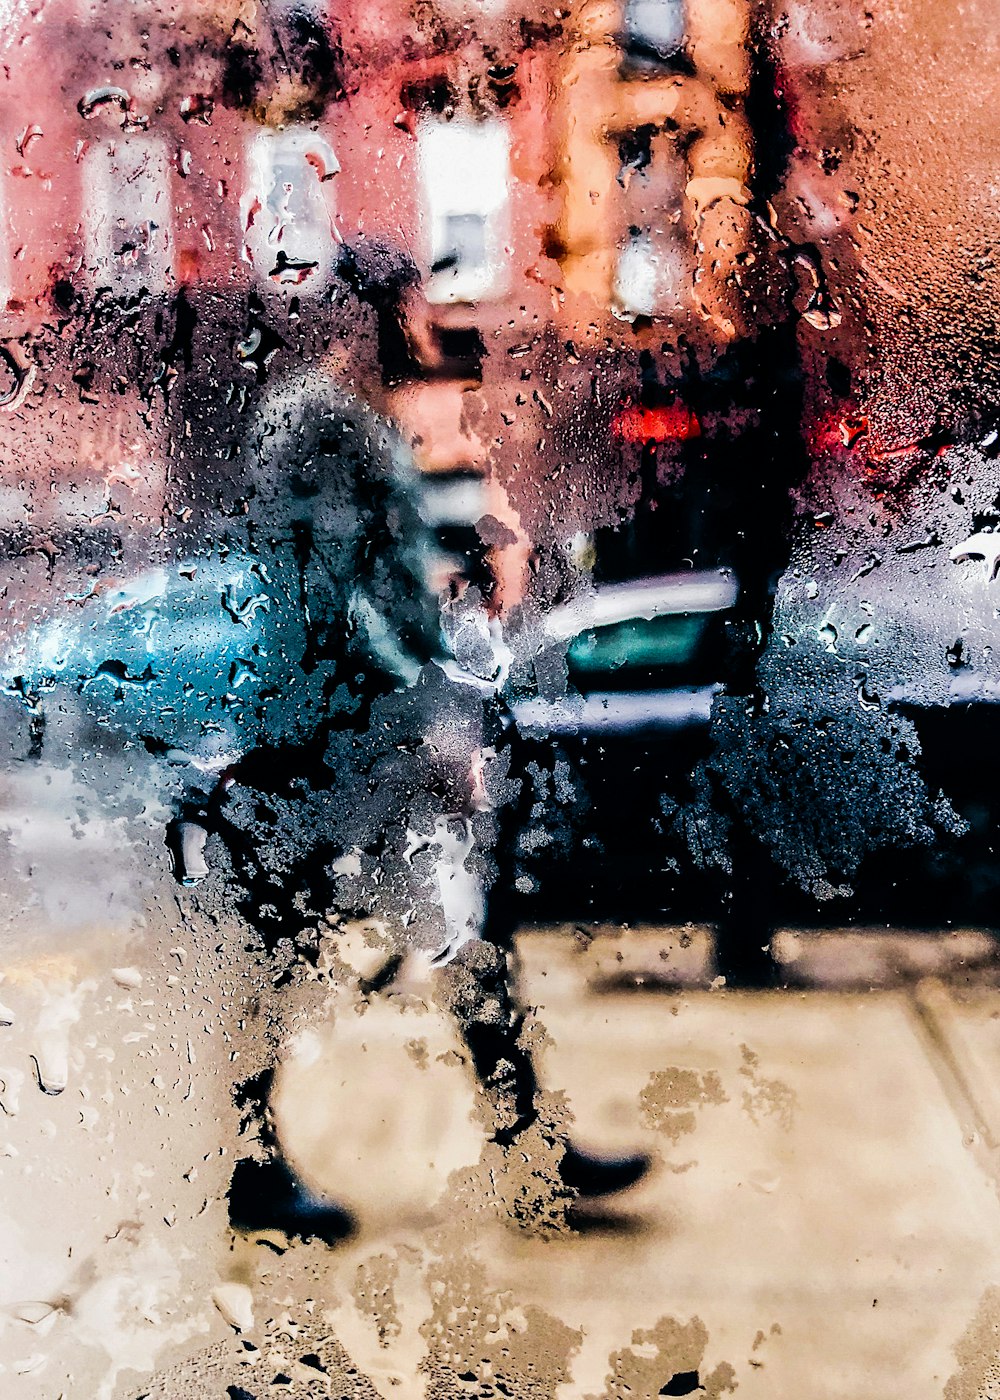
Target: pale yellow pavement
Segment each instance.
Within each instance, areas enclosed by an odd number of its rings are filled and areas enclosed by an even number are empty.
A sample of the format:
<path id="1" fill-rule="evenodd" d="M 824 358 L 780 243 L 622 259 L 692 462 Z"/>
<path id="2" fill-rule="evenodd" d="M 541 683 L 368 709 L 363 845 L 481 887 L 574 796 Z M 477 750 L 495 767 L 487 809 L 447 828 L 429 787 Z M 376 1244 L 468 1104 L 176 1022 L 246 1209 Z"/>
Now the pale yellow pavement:
<path id="1" fill-rule="evenodd" d="M 274 1104 L 285 1147 L 302 1172 L 357 1212 L 359 1235 L 332 1251 L 317 1242 L 276 1253 L 266 1240 L 229 1242 L 223 1196 L 237 1142 L 227 1085 L 249 1052 L 254 997 L 168 942 L 132 966 L 117 948 L 107 970 L 93 953 L 83 973 L 57 968 L 68 1087 L 55 1097 L 38 1092 L 29 1055 L 54 995 L 41 976 L 9 978 L 2 991 L 15 1023 L 3 1029 L 5 1120 L 0 1393 L 30 1400 L 135 1400 L 167 1366 L 208 1347 L 248 1394 L 300 1394 L 272 1381 L 285 1374 L 304 1394 L 442 1400 L 481 1393 L 464 1375 L 497 1376 L 507 1364 L 525 1384 L 514 1396 L 650 1400 L 679 1372 L 698 1371 L 699 1395 L 735 1394 L 754 1400 L 989 1400 L 1000 1362 L 1000 983 L 988 940 L 971 932 L 929 941 L 785 938 L 786 967 L 804 985 L 781 992 L 733 992 L 715 979 L 707 930 L 526 931 L 519 940 L 520 975 L 546 1088 L 567 1098 L 580 1144 L 601 1151 L 647 1147 L 658 1159 L 650 1178 L 576 1233 L 534 1239 L 463 1198 L 461 1186 L 484 1151 L 473 1088 L 451 1029 L 408 982 L 361 1010 L 347 988 L 331 985 L 326 1007 L 286 1016 Z M 357 1369 L 351 1381 L 316 1382 L 300 1358 L 309 1323 Z M 227 1393 L 182 1382 L 154 1392 L 178 1400 Z"/>
<path id="2" fill-rule="evenodd" d="M 648 1147 L 659 1161 L 648 1181 L 617 1201 L 604 1229 L 541 1243 L 483 1223 L 480 1243 L 491 1284 L 582 1333 L 560 1398 L 608 1395 L 609 1356 L 663 1319 L 702 1319 L 708 1334 L 703 1370 L 727 1361 L 746 1400 L 930 1400 L 961 1384 L 955 1350 L 991 1285 L 1000 1284 L 1000 1088 L 1000 996 L 980 967 L 975 990 L 968 991 L 962 964 L 981 962 L 982 945 L 952 936 L 937 959 L 925 945 L 923 963 L 952 977 L 872 990 L 741 993 L 723 989 L 646 990 L 663 964 L 684 962 L 687 976 L 706 971 L 697 932 L 686 950 L 654 932 L 586 943 L 570 935 L 527 935 L 521 940 L 522 990 L 549 1038 L 541 1059 L 546 1085 L 567 1093 L 582 1144 L 606 1150 Z M 355 1061 L 345 1042 L 337 1054 L 335 1022 L 322 1058 L 313 1051 L 307 1122 L 288 1122 L 288 1142 L 317 1180 L 341 1195 L 350 1171 L 356 1206 L 374 1222 L 371 1235 L 342 1251 L 341 1276 L 404 1249 L 412 1263 L 426 1246 L 404 1187 L 408 1147 L 380 1117 L 385 1104 L 376 1092 L 323 1094 L 319 1085 Z M 407 1072 L 388 1042 L 402 1037 L 388 1019 L 369 1035 L 365 1055 L 398 1062 L 396 1083 L 410 1103 L 422 1100 L 421 1121 L 443 1129 L 432 1153 L 441 1172 L 475 1155 L 446 1065 Z M 339 1334 L 385 1396 L 423 1394 L 415 1372 L 422 1344 L 414 1329 L 381 1347 L 363 1298 L 339 1308 Z M 422 1316 L 420 1265 L 410 1270 L 410 1316 Z M 609 989 L 616 971 L 632 990 Z M 434 1172 L 421 1178 L 428 1196 Z"/>

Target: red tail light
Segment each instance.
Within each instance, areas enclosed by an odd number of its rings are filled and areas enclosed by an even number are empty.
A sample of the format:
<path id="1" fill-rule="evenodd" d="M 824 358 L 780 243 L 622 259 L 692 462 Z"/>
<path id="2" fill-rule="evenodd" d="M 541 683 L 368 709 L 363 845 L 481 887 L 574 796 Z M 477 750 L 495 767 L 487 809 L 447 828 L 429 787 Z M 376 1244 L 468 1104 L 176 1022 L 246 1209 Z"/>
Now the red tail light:
<path id="1" fill-rule="evenodd" d="M 690 408 L 682 404 L 675 405 L 647 408 L 629 405 L 624 407 L 614 415 L 611 427 L 613 435 L 628 443 L 643 444 L 650 442 L 660 443 L 690 440 L 701 436 L 700 420 Z"/>

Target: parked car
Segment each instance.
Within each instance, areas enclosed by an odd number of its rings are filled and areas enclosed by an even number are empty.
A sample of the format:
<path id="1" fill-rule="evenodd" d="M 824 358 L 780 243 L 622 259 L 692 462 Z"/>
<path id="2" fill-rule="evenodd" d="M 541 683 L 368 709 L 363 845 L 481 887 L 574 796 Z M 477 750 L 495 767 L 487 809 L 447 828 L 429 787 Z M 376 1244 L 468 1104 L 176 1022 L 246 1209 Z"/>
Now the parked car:
<path id="1" fill-rule="evenodd" d="M 707 748 L 712 703 L 725 685 L 739 581 L 729 569 L 717 567 L 594 584 L 544 617 L 528 680 L 524 668 L 513 667 L 509 703 L 524 746 L 533 799 L 515 842 L 515 879 L 526 917 L 566 919 L 656 917 L 672 911 L 682 883 L 686 918 L 708 910 L 714 896 L 664 861 L 661 798 L 670 781 L 683 782 Z"/>
<path id="2" fill-rule="evenodd" d="M 567 693 L 526 695 L 513 698 L 512 711 L 521 732 L 567 736 L 652 734 L 708 724 L 713 697 L 721 689 L 719 632 L 738 597 L 738 582 L 726 569 L 671 574 L 600 586 L 550 611 L 543 623 L 543 649 L 566 657 Z"/>

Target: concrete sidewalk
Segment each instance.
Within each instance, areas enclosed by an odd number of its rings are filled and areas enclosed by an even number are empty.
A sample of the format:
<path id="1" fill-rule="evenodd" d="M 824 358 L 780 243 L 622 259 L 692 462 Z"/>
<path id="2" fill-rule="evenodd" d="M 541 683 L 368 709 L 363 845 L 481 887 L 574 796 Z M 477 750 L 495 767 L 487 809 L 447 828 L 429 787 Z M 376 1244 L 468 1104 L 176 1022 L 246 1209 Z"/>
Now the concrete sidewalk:
<path id="1" fill-rule="evenodd" d="M 658 1164 L 646 1181 L 570 1231 L 540 1237 L 501 1223 L 488 1198 L 504 1192 L 478 1120 L 474 1085 L 452 1027 L 411 988 L 360 1001 L 337 980 L 313 984 L 327 1015 L 275 989 L 269 1021 L 259 979 L 203 934 L 167 924 L 160 943 L 121 947 L 102 937 L 78 963 L 8 969 L 0 1099 L 4 1112 L 0 1389 L 25 1400 L 172 1400 L 273 1395 L 430 1400 L 475 1396 L 540 1400 L 642 1400 L 662 1394 L 776 1400 L 980 1400 L 1000 1393 L 1000 984 L 989 940 L 970 932 L 925 938 L 789 935 L 799 988 L 778 992 L 735 992 L 718 983 L 709 929 L 532 930 L 518 940 L 521 988 L 550 1109 L 566 1098 L 580 1146 L 607 1151 L 648 1147 Z M 285 1149 L 304 1175 L 356 1212 L 359 1234 L 336 1248 L 266 1237 L 230 1241 L 224 1199 L 234 1157 L 246 1153 L 229 1087 L 268 1062 L 267 1036 L 282 1047 L 273 1104 Z M 64 1092 L 34 1085 L 62 1075 Z M 546 1155 L 535 1137 L 521 1156 Z"/>
<path id="2" fill-rule="evenodd" d="M 479 1286 L 494 1301 L 507 1293 L 520 1316 L 548 1319 L 538 1334 L 560 1338 L 565 1377 L 549 1387 L 560 1398 L 683 1393 L 670 1378 L 696 1370 L 709 1395 L 735 1387 L 749 1400 L 924 1400 L 947 1395 L 979 1397 L 974 1358 L 961 1368 L 955 1347 L 973 1324 L 992 1336 L 989 1289 L 1000 1282 L 1000 1090 L 1000 990 L 930 982 L 867 992 L 801 991 L 744 994 L 723 989 L 643 990 L 643 936 L 591 942 L 564 933 L 527 935 L 520 941 L 522 992 L 547 1034 L 541 1060 L 546 1085 L 567 1094 L 581 1144 L 605 1150 L 646 1146 L 659 1157 L 657 1170 L 585 1233 L 536 1241 L 486 1222 L 461 1248 L 482 1271 Z M 420 1222 L 400 1177 L 418 1178 L 427 1201 L 434 1182 L 474 1158 L 477 1142 L 468 1136 L 469 1093 L 447 1061 L 446 1032 L 414 1020 L 405 1038 L 426 1041 L 425 1068 L 404 1069 L 389 1020 L 369 1027 L 364 1056 L 395 1067 L 394 1092 L 420 1109 L 403 1134 L 382 1118 L 382 1103 L 348 1070 L 360 1057 L 336 1022 L 286 1082 L 299 1107 L 286 1115 L 288 1147 L 308 1173 L 338 1196 L 348 1180 L 360 1215 L 378 1223 L 328 1262 L 336 1335 L 384 1397 L 425 1394 L 418 1368 L 433 1335 L 434 1279 L 455 1255 L 440 1241 L 440 1213 Z M 384 1332 L 384 1298 L 357 1284 L 367 1277 L 392 1278 L 398 1332 Z M 676 957 L 697 958 L 704 946 L 696 930 Z M 616 990 L 608 972 L 623 965 L 634 990 Z M 341 1089 L 328 1091 L 337 1064 Z"/>

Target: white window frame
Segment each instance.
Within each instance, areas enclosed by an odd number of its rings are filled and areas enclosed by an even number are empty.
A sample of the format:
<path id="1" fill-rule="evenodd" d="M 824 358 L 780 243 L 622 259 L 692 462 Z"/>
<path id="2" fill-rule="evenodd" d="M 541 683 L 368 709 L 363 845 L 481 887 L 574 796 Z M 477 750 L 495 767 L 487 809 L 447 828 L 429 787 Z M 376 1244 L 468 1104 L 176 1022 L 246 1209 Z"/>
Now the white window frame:
<path id="1" fill-rule="evenodd" d="M 422 212 L 428 271 L 426 294 L 431 303 L 475 302 L 502 295 L 509 285 L 510 241 L 510 136 L 507 124 L 497 119 L 484 120 L 426 118 L 417 127 Z M 452 220 L 477 217 L 483 221 L 484 258 L 476 263 L 454 260 L 454 240 L 449 231 Z"/>
<path id="2" fill-rule="evenodd" d="M 252 135 L 247 152 L 247 177 L 241 205 L 244 259 L 252 265 L 261 284 L 281 294 L 316 295 L 328 287 L 337 266 L 339 241 L 329 183 L 341 168 L 330 143 L 318 132 L 306 126 L 291 126 L 279 129 L 264 129 Z M 271 276 L 281 251 L 293 266 L 286 276 Z M 294 264 L 315 263 L 297 280 Z M 290 169 L 292 178 L 285 178 Z"/>

